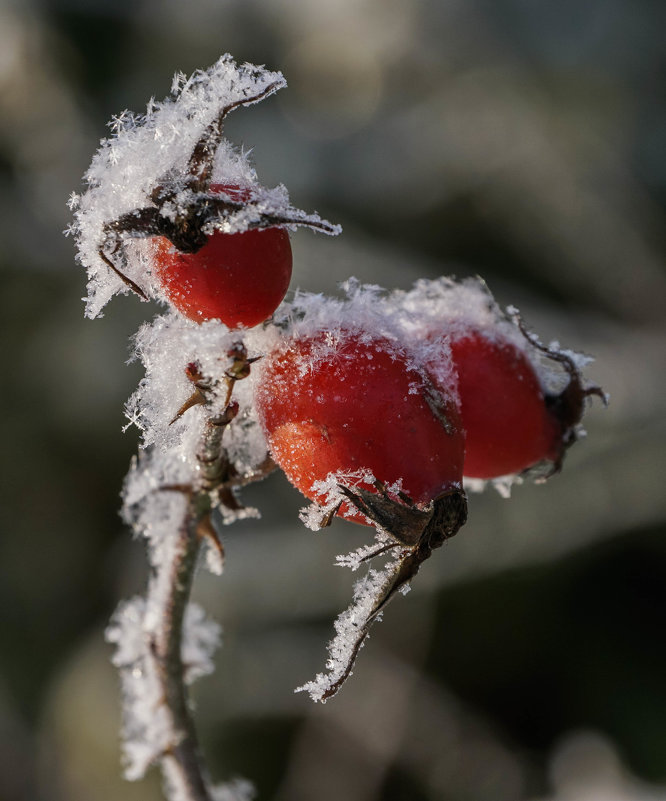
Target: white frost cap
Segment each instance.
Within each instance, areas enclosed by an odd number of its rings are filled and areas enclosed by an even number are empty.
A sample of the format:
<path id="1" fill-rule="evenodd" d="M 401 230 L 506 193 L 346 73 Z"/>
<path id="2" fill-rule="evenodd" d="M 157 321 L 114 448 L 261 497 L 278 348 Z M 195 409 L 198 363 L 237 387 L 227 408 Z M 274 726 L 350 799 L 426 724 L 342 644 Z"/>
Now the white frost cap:
<path id="1" fill-rule="evenodd" d="M 485 338 L 511 342 L 524 350 L 528 343 L 518 329 L 501 310 L 485 282 L 480 277 L 471 277 L 458 280 L 452 277 L 442 276 L 437 279 L 418 279 L 410 290 L 395 290 L 390 295 L 391 301 L 401 309 L 403 330 L 408 337 L 418 341 L 434 327 L 452 340 L 465 335 L 472 330 L 482 333 Z"/>
<path id="2" fill-rule="evenodd" d="M 66 233 L 76 236 L 79 260 L 87 269 L 89 278 L 86 316 L 95 317 L 114 294 L 128 291 L 128 286 L 99 255 L 109 234 L 109 225 L 121 217 L 140 210 L 156 212 L 156 204 L 151 195 L 155 187 L 166 185 L 175 190 L 159 208 L 159 215 L 173 220 L 193 201 L 194 193 L 186 188 L 187 168 L 196 145 L 221 115 L 243 105 L 252 105 L 287 85 L 282 74 L 249 64 L 237 65 L 227 53 L 207 70 L 197 71 L 188 78 L 180 72 L 175 76 L 169 96 L 162 101 L 149 100 L 144 115 L 125 111 L 111 120 L 111 137 L 103 140 L 84 178 L 89 188 L 82 194 L 73 193 L 68 204 L 74 211 L 74 221 Z M 225 138 L 211 145 L 215 155 L 211 179 L 215 182 L 252 189 L 252 200 L 238 212 L 206 226 L 209 232 L 216 228 L 232 233 L 245 230 L 263 216 L 278 216 L 286 226 L 309 225 L 327 233 L 339 233 L 339 227 L 323 223 L 317 214 L 309 215 L 290 206 L 288 192 L 284 186 L 268 189 L 261 187 L 246 151 L 235 149 Z M 122 255 L 122 272 L 149 296 L 161 298 L 159 287 L 152 285 L 145 256 L 139 249 L 129 248 L 123 255 L 118 252 L 121 238 L 153 236 L 155 231 L 127 232 L 121 229 L 107 255 L 113 261 Z"/>

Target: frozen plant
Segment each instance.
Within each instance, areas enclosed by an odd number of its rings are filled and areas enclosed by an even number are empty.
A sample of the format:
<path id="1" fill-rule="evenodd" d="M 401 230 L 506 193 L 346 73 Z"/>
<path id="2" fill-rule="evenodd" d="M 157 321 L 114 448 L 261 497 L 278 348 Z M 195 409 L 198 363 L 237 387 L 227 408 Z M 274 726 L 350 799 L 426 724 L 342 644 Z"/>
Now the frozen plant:
<path id="1" fill-rule="evenodd" d="M 379 556 L 387 560 L 381 569 L 371 568 L 355 584 L 352 606 L 337 619 L 326 672 L 300 687 L 320 702 L 332 698 L 349 676 L 371 627 L 394 596 L 405 593 L 424 562 L 467 521 L 466 480 L 510 482 L 528 470 L 543 478 L 560 470 L 565 451 L 576 439 L 587 398 L 602 391 L 583 382 L 579 355 L 540 343 L 515 311 L 499 310 L 482 281 L 420 281 L 409 292 L 390 292 L 349 279 L 339 299 L 299 292 L 285 302 L 292 266 L 288 232 L 299 225 L 334 236 L 340 227 L 291 206 L 286 187 L 263 188 L 247 157 L 223 137 L 223 120 L 235 109 L 264 100 L 286 84 L 281 74 L 223 57 L 210 69 L 174 79 L 171 95 L 161 103 L 151 100 L 144 115 L 123 112 L 111 122 L 112 135 L 102 142 L 85 177 L 88 189 L 70 200 L 79 260 L 89 273 L 86 315 L 96 317 L 113 294 L 128 293 L 165 303 L 167 310 L 137 332 L 133 351 L 145 368 L 145 377 L 126 405 L 127 418 L 142 431 L 142 444 L 124 486 L 123 518 L 146 543 L 151 570 L 145 596 L 121 603 L 106 631 L 122 681 L 124 775 L 139 780 L 151 765 L 160 764 L 169 801 L 246 801 L 254 792 L 244 779 L 215 786 L 206 770 L 196 738 L 186 686 L 210 672 L 221 629 L 188 600 L 198 563 L 221 575 L 225 554 L 218 527 L 259 513 L 242 505 L 240 490 L 279 467 L 313 504 L 300 515 L 308 528 L 317 530 L 337 516 L 376 529 L 375 542 L 337 560 L 354 571 Z"/>
<path id="2" fill-rule="evenodd" d="M 241 388 L 256 358 L 245 329 L 269 317 L 285 295 L 291 273 L 291 254 L 287 231 L 299 225 L 336 235 L 340 228 L 291 206 L 286 187 L 261 187 L 247 155 L 223 138 L 223 120 L 232 110 L 264 100 L 286 84 L 281 74 L 223 57 L 208 70 L 174 77 L 171 95 L 162 102 L 151 100 L 144 115 L 123 112 L 111 122 L 112 135 L 103 141 L 85 177 L 87 190 L 69 200 L 75 216 L 69 232 L 75 236 L 79 260 L 89 273 L 86 315 L 96 317 L 113 294 L 128 292 L 167 303 L 171 310 L 141 328 L 135 339 L 135 354 L 145 365 L 146 377 L 127 404 L 127 418 L 141 430 L 144 442 L 125 483 L 123 517 L 146 542 L 151 570 L 146 596 L 121 603 L 106 633 L 116 649 L 113 659 L 121 674 L 123 697 L 123 748 L 126 778 L 138 780 L 153 763 L 161 764 L 166 795 L 172 799 L 246 799 L 252 795 L 245 782 L 213 787 L 199 752 L 184 685 L 212 671 L 211 655 L 219 642 L 219 627 L 188 601 L 199 552 L 205 548 L 206 565 L 221 574 L 225 554 L 211 516 L 218 509 L 225 524 L 257 512 L 244 507 L 237 496 L 241 486 L 264 477 L 273 467 L 252 411 L 251 393 Z"/>

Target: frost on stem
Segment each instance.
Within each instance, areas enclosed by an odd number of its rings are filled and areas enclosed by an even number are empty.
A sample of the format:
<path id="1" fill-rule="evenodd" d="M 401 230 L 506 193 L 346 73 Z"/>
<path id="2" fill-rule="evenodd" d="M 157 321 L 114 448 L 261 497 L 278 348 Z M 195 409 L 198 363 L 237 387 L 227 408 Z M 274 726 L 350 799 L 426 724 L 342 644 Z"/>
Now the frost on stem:
<path id="1" fill-rule="evenodd" d="M 222 569 L 223 551 L 210 517 L 215 509 L 221 509 L 225 523 L 256 513 L 243 507 L 237 495 L 239 488 L 264 476 L 271 468 L 261 432 L 254 419 L 250 389 L 244 386 L 254 360 L 240 335 L 213 321 L 199 326 L 172 313 L 142 327 L 135 338 L 135 354 L 145 365 L 145 377 L 127 405 L 128 418 L 142 430 L 143 442 L 139 457 L 135 459 L 124 486 L 124 518 L 147 544 L 151 572 L 146 596 L 121 604 L 107 632 L 107 639 L 116 645 L 114 662 L 120 669 L 123 692 L 123 747 L 127 778 L 138 780 L 152 763 L 161 763 L 167 795 L 172 801 L 249 798 L 242 783 L 211 789 L 201 761 L 183 685 L 213 671 L 212 655 L 219 642 L 219 626 L 206 619 L 201 608 L 187 602 L 201 544 L 206 543 L 208 568 L 219 573 Z"/>
<path id="2" fill-rule="evenodd" d="M 282 185 L 270 190 L 259 184 L 246 152 L 235 149 L 222 135 L 224 117 L 235 109 L 261 101 L 287 85 L 282 75 L 251 64 L 238 65 L 227 54 L 207 70 L 195 72 L 190 78 L 176 74 L 170 96 L 159 102 L 151 99 L 144 114 L 122 113 L 111 121 L 112 136 L 103 140 L 85 176 L 87 191 L 69 198 L 75 221 L 67 231 L 76 237 L 79 259 L 89 273 L 86 316 L 97 317 L 112 295 L 130 290 L 145 298 L 165 299 L 162 287 L 150 272 L 147 252 L 136 240 L 163 235 L 181 252 L 190 254 L 201 248 L 213 231 L 236 233 L 278 225 L 290 228 L 305 226 L 330 234 L 338 234 L 341 228 L 291 206 L 286 188 Z M 251 190 L 251 200 L 243 201 L 228 195 L 209 192 L 213 183 Z"/>
<path id="3" fill-rule="evenodd" d="M 135 356 L 145 364 L 146 376 L 126 406 L 127 418 L 142 431 L 144 442 L 125 483 L 123 517 L 146 542 L 151 570 L 146 596 L 121 604 L 108 629 L 107 638 L 116 645 L 114 660 L 122 675 L 124 752 L 127 778 L 138 779 L 152 763 L 161 763 L 167 796 L 174 801 L 248 801 L 252 789 L 241 780 L 214 788 L 209 781 L 199 753 L 184 685 L 212 670 L 211 656 L 219 640 L 219 630 L 188 598 L 202 543 L 207 543 L 207 567 L 220 573 L 225 555 L 211 518 L 218 509 L 225 524 L 258 513 L 239 502 L 239 488 L 264 477 L 273 467 L 254 415 L 250 389 L 242 388 L 258 355 L 251 356 L 252 334 L 230 330 L 215 320 L 198 326 L 171 312 L 142 327 L 135 339 Z M 79 260 L 88 270 L 87 316 L 96 317 L 113 294 L 131 290 L 145 299 L 169 300 L 151 268 L 150 252 L 140 240 L 163 236 L 182 254 L 197 253 L 214 233 L 238 234 L 254 229 L 304 226 L 333 235 L 340 228 L 291 206 L 285 186 L 268 189 L 260 185 L 246 153 L 233 147 L 223 136 L 223 122 L 230 112 L 268 97 L 286 84 L 281 74 L 248 64 L 238 65 L 227 54 L 208 70 L 175 77 L 170 96 L 161 102 L 151 100 L 144 115 L 124 112 L 113 120 L 111 137 L 103 140 L 85 177 L 87 191 L 70 199 L 75 219 L 68 232 L 75 235 Z"/>
<path id="4" fill-rule="evenodd" d="M 163 687 L 150 645 L 159 623 L 160 611 L 154 599 L 136 597 L 122 603 L 116 611 L 106 632 L 107 641 L 117 646 L 112 661 L 120 671 L 123 697 L 123 756 L 125 767 L 125 777 L 129 780 L 136 780 L 143 777 L 148 767 L 167 753 L 177 741 L 179 734 L 163 701 Z M 185 614 L 182 656 L 185 683 L 191 684 L 197 678 L 213 673 L 212 655 L 220 643 L 220 626 L 206 617 L 204 612 L 197 604 L 188 604 Z"/>
<path id="5" fill-rule="evenodd" d="M 379 599 L 382 595 L 386 584 L 390 582 L 398 569 L 398 563 L 394 558 L 381 570 L 369 570 L 367 574 L 354 585 L 353 600 L 349 608 L 337 617 L 334 625 L 336 634 L 328 646 L 329 657 L 326 663 L 327 673 L 320 673 L 311 681 L 297 688 L 296 692 L 306 691 L 314 701 L 324 702 L 338 691 L 344 681 L 352 675 L 353 664 L 368 635 L 369 627 L 374 620 L 381 620 L 381 612 L 375 611 Z"/>
<path id="6" fill-rule="evenodd" d="M 404 594 L 409 591 L 411 581 L 434 550 L 457 533 L 467 520 L 467 505 L 465 493 L 459 489 L 453 489 L 436 498 L 424 509 L 416 507 L 402 492 L 399 483 L 389 488 L 380 483 L 366 470 L 355 475 L 346 473 L 331 474 L 314 489 L 326 494 L 323 508 L 316 504 L 302 512 L 302 517 L 308 526 L 315 529 L 314 518 L 316 508 L 323 512 L 322 525 L 330 524 L 332 511 L 345 501 L 353 503 L 376 530 L 375 543 L 336 558 L 336 563 L 356 571 L 365 561 L 393 552 L 381 570 L 371 568 L 354 586 L 352 604 L 335 621 L 335 636 L 328 646 L 327 672 L 318 674 L 315 679 L 297 688 L 296 692 L 307 691 L 313 700 L 323 702 L 334 696 L 351 675 L 357 655 L 367 639 L 371 625 L 381 619 L 384 608 L 397 593 Z M 370 484 L 374 491 L 363 489 L 362 483 Z"/>
<path id="7" fill-rule="evenodd" d="M 253 785 L 249 782 L 243 779 L 234 779 L 226 783 L 216 786 L 211 789 L 211 795 L 212 801 L 253 801 L 256 797 L 256 792 Z"/>

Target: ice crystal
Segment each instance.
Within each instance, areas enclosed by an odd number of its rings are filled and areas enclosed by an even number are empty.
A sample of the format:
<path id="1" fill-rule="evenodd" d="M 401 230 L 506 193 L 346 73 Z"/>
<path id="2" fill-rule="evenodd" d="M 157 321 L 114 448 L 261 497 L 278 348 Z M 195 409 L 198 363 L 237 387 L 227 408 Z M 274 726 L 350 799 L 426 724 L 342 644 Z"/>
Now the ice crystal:
<path id="1" fill-rule="evenodd" d="M 357 655 L 369 635 L 368 630 L 371 623 L 381 620 L 382 612 L 373 613 L 399 568 L 399 560 L 391 559 L 382 570 L 370 569 L 367 574 L 354 585 L 353 599 L 351 605 L 339 615 L 334 624 L 336 634 L 327 647 L 329 655 L 326 664 L 326 672 L 317 674 L 315 679 L 296 688 L 295 692 L 307 692 L 314 701 L 324 702 L 339 689 L 341 685 L 352 673 L 352 669 Z"/>
<path id="2" fill-rule="evenodd" d="M 253 801 L 256 797 L 257 793 L 253 785 L 247 780 L 237 778 L 223 784 L 218 785 L 210 790 L 213 801 Z"/>
<path id="3" fill-rule="evenodd" d="M 195 146 L 223 110 L 258 102 L 287 85 L 281 74 L 250 64 L 238 65 L 226 54 L 207 70 L 196 72 L 187 80 L 179 73 L 173 81 L 171 95 L 162 101 L 150 100 L 143 115 L 124 111 L 110 122 L 111 136 L 103 140 L 85 176 L 87 190 L 80 195 L 70 197 L 70 206 L 75 209 L 75 222 L 69 231 L 76 236 L 78 257 L 89 273 L 86 315 L 95 318 L 114 294 L 128 291 L 127 285 L 100 257 L 112 225 L 124 216 L 141 210 L 156 211 L 154 189 L 168 185 L 172 189 L 171 200 L 159 208 L 159 215 L 174 220 L 195 198 L 196 192 L 186 185 L 187 168 Z M 222 138 L 216 150 L 211 179 L 215 184 L 252 188 L 252 200 L 234 213 L 213 219 L 204 227 L 205 234 L 217 229 L 226 233 L 241 232 L 266 215 L 287 218 L 286 226 L 291 228 L 303 224 L 317 227 L 322 218 L 291 207 L 286 187 L 265 188 L 260 185 L 247 153 Z M 153 280 L 150 268 L 150 245 L 132 244 L 123 248 L 123 274 L 151 298 L 164 299 L 159 283 Z M 339 232 L 339 227 L 328 224 L 318 229 L 334 234 Z M 120 242 L 116 242 L 110 255 L 116 258 Z M 138 231 L 130 236 L 152 236 Z"/>
<path id="4" fill-rule="evenodd" d="M 106 631 L 106 640 L 117 647 L 111 661 L 120 671 L 123 696 L 123 754 L 125 765 L 125 776 L 129 781 L 142 778 L 149 766 L 162 757 L 180 736 L 174 726 L 163 698 L 163 687 L 158 677 L 157 666 L 151 647 L 151 637 L 154 633 L 157 619 L 154 599 L 137 597 L 122 603 L 116 611 Z M 209 620 L 199 605 L 191 604 L 186 608 L 182 649 L 182 658 L 185 669 L 185 680 L 189 683 L 213 671 L 212 656 L 220 641 L 220 627 L 214 622 Z"/>

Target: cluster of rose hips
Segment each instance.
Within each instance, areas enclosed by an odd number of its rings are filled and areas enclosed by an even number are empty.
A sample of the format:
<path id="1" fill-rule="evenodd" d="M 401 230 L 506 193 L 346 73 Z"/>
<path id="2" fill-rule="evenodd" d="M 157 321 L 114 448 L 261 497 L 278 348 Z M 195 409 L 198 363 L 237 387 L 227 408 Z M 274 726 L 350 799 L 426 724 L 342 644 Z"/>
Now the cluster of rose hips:
<path id="1" fill-rule="evenodd" d="M 388 333 L 352 319 L 337 327 L 333 346 L 329 329 L 312 327 L 285 334 L 279 346 L 263 360 L 261 384 L 256 394 L 257 410 L 275 462 L 307 497 L 318 499 L 314 486 L 332 474 L 367 470 L 376 480 L 375 492 L 390 500 L 385 488 L 402 483 L 391 500 L 420 509 L 462 484 L 462 477 L 489 479 L 520 473 L 544 462 L 551 466 L 542 475 L 559 470 L 565 450 L 574 440 L 588 394 L 603 395 L 598 387 L 584 387 L 576 362 L 570 354 L 544 346 L 526 330 L 517 314 L 509 321 L 487 295 L 491 321 L 459 318 L 452 326 L 450 310 L 424 316 L 419 325 Z M 97 254 L 129 287 L 145 297 L 147 293 L 122 271 L 127 238 L 149 239 L 152 281 L 161 296 L 184 315 L 197 323 L 216 318 L 232 329 L 249 329 L 269 319 L 285 297 L 293 269 L 288 229 L 300 225 L 333 234 L 340 229 L 314 215 L 306 215 L 287 204 L 265 202 L 270 193 L 251 182 L 246 185 L 214 179 L 214 165 L 226 116 L 234 109 L 264 99 L 283 85 L 277 77 L 246 90 L 222 107 L 193 146 L 183 170 L 163 175 L 148 193 L 145 204 L 105 223 Z M 359 495 L 340 504 L 337 512 L 360 522 L 377 521 Z M 557 391 L 545 386 L 538 360 L 557 363 L 567 379 Z M 254 71 L 223 62 L 238 79 L 256 78 Z M 404 297 L 405 309 L 414 300 Z"/>
<path id="2" fill-rule="evenodd" d="M 585 387 L 573 356 L 541 344 L 524 326 L 516 312 L 510 320 L 492 304 L 496 325 L 471 319 L 452 325 L 446 314 L 420 320 L 417 327 L 387 334 L 349 319 L 334 329 L 310 327 L 285 339 L 261 364 L 256 403 L 272 456 L 293 484 L 309 498 L 325 503 L 324 480 L 331 475 L 343 477 L 368 470 L 377 480 L 372 492 L 405 507 L 423 509 L 463 486 L 463 478 L 499 479 L 529 472 L 542 479 L 559 470 L 566 450 L 576 439 L 587 395 L 602 395 L 599 387 Z M 334 512 L 356 522 L 375 523 L 400 539 L 366 492 L 360 497 L 340 487 L 345 498 Z M 552 374 L 541 361 L 555 363 L 561 375 L 558 389 L 544 387 L 544 376 Z M 448 280 L 444 288 L 455 296 L 457 286 Z M 477 282 L 476 293 L 487 300 L 487 291 Z M 400 297 L 392 299 L 392 308 L 399 307 Z M 387 492 L 386 487 L 399 487 L 399 491 Z"/>
<path id="3" fill-rule="evenodd" d="M 192 320 L 220 318 L 231 327 L 249 329 L 261 322 L 271 345 L 259 358 L 243 359 L 244 364 L 255 362 L 253 403 L 272 458 L 291 482 L 320 509 L 314 528 L 329 524 L 335 515 L 376 528 L 383 539 L 364 559 L 392 551 L 396 559 L 349 639 L 351 643 L 334 677 L 321 687 L 304 686 L 320 701 L 333 696 L 346 680 L 370 626 L 390 599 L 414 578 L 423 562 L 467 521 L 467 501 L 462 478 L 491 480 L 531 472 L 542 479 L 559 470 L 566 450 L 576 439 L 588 395 L 603 395 L 597 386 L 585 387 L 574 355 L 542 344 L 525 327 L 517 313 L 503 314 L 480 281 L 420 281 L 412 292 L 380 296 L 368 291 L 374 314 L 359 306 L 309 296 L 310 303 L 293 301 L 279 320 L 268 321 L 285 296 L 291 269 L 288 234 L 283 227 L 271 227 L 243 234 L 213 233 L 195 254 L 183 254 L 167 242 L 154 244 L 154 268 L 174 306 Z M 254 288 L 263 283 L 268 290 L 256 304 Z M 456 301 L 473 306 L 471 313 L 458 313 Z M 246 305 L 225 306 L 235 297 L 245 297 Z M 233 490 L 224 497 L 235 504 Z M 193 402 L 206 402 L 205 393 Z M 228 268 L 231 253 L 235 270 Z"/>
<path id="4" fill-rule="evenodd" d="M 285 338 L 274 352 L 264 356 L 256 407 L 274 460 L 295 486 L 311 499 L 322 500 L 314 487 L 329 476 L 369 471 L 376 480 L 371 492 L 384 498 L 380 501 L 342 487 L 348 499 L 337 506 L 336 513 L 360 523 L 375 523 L 400 538 L 377 505 L 390 505 L 394 516 L 399 508 L 422 509 L 462 488 L 462 478 L 492 479 L 521 473 L 537 465 L 551 465 L 541 475 L 559 471 L 565 450 L 574 440 L 588 394 L 603 395 L 597 386 L 585 387 L 573 357 L 545 346 L 526 331 L 517 314 L 512 323 L 496 309 L 497 325 L 451 325 L 446 316 L 432 316 L 402 338 L 385 336 L 351 321 L 337 331 L 332 345 L 330 330 L 323 329 Z M 253 226 L 241 232 L 205 231 L 210 219 L 241 213 L 255 202 L 256 187 L 211 182 L 212 158 L 221 138 L 221 122 L 229 109 L 224 109 L 207 151 L 199 141 L 192 155 L 185 180 L 155 187 L 150 209 L 138 209 L 106 225 L 107 242 L 114 242 L 113 252 L 100 248 L 100 257 L 122 277 L 112 260 L 122 236 L 149 238 L 153 274 L 168 301 L 185 316 L 199 323 L 216 318 L 232 329 L 249 329 L 269 319 L 286 295 L 292 272 L 292 256 L 287 225 L 302 224 L 332 232 L 334 226 L 315 218 L 296 219 L 260 214 Z M 556 392 L 545 391 L 539 373 L 538 356 L 559 363 L 567 379 L 564 387 Z M 184 186 L 191 196 L 184 212 L 174 221 L 162 210 Z M 399 492 L 388 493 L 385 487 L 400 486 Z"/>
<path id="5" fill-rule="evenodd" d="M 166 172 L 146 194 L 142 205 L 105 221 L 92 238 L 94 254 L 133 291 L 145 298 L 155 294 L 196 324 L 216 319 L 240 335 L 231 355 L 234 367 L 224 373 L 223 410 L 208 422 L 220 429 L 213 462 L 227 465 L 210 485 L 222 507 L 234 512 L 240 508 L 233 490 L 245 480 L 222 452 L 221 432 L 237 418 L 240 405 L 230 397 L 236 380 L 249 376 L 251 363 L 256 362 L 251 413 L 262 427 L 271 458 L 296 488 L 315 503 L 318 516 L 313 527 L 327 526 L 335 515 L 376 528 L 380 542 L 363 559 L 391 551 L 394 556 L 349 634 L 346 651 L 330 680 L 312 694 L 321 701 L 334 694 L 347 677 L 370 626 L 387 602 L 415 576 L 423 562 L 467 521 L 467 503 L 462 479 L 495 480 L 530 472 L 542 479 L 560 469 L 566 449 L 576 440 L 588 395 L 604 396 L 598 387 L 584 385 L 576 355 L 542 343 L 526 329 L 517 312 L 502 312 L 481 282 L 421 281 L 410 292 L 381 296 L 368 287 L 363 304 L 328 302 L 314 295 L 312 304 L 290 303 L 279 321 L 273 318 L 290 285 L 292 257 L 288 230 L 300 225 L 334 235 L 339 227 L 291 207 L 286 197 L 237 178 L 213 180 L 214 160 L 222 141 L 222 124 L 229 111 L 264 98 L 283 85 L 277 81 L 246 92 L 224 106 L 195 143 L 184 170 Z M 192 361 L 184 370 L 195 392 L 177 411 L 173 423 L 193 405 L 211 405 L 218 382 Z M 148 274 L 128 274 L 127 239 L 147 239 Z M 248 336 L 247 329 L 266 331 L 266 338 Z M 250 339 L 258 354 L 248 359 L 246 346 Z M 235 76 L 249 77 L 242 67 Z"/>
<path id="6" fill-rule="evenodd" d="M 400 540 L 410 541 L 397 520 L 406 509 L 408 518 L 462 487 L 463 477 L 489 479 L 518 474 L 540 464 L 542 476 L 559 470 L 565 450 L 575 439 L 587 395 L 601 393 L 597 387 L 585 387 L 572 356 L 544 346 L 525 330 L 517 315 L 512 322 L 497 310 L 497 325 L 451 325 L 446 316 L 425 320 L 417 334 L 407 332 L 403 339 L 388 337 L 350 321 L 332 336 L 328 328 L 284 337 L 277 349 L 263 357 L 255 404 L 274 460 L 296 487 L 312 500 L 324 500 L 314 487 L 328 477 L 370 471 L 376 483 L 369 491 L 356 492 L 341 485 L 345 498 L 334 512 L 353 521 L 378 525 Z M 212 232 L 187 253 L 164 235 L 152 239 L 153 270 L 171 304 L 185 316 L 198 322 L 217 318 L 231 328 L 248 329 L 267 320 L 282 301 L 288 288 L 293 263 L 286 227 L 268 224 L 242 233 Z M 252 201 L 253 189 L 212 183 L 208 197 L 217 195 L 236 209 Z M 557 393 L 545 391 L 540 375 L 539 357 L 559 363 L 567 380 Z M 397 492 L 387 492 L 386 487 L 400 486 Z"/>

